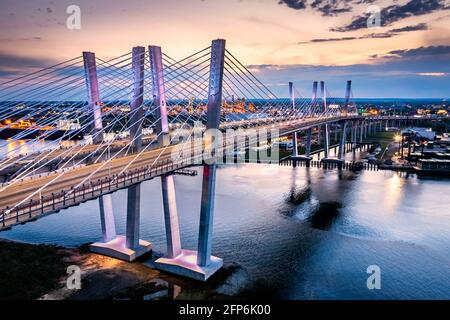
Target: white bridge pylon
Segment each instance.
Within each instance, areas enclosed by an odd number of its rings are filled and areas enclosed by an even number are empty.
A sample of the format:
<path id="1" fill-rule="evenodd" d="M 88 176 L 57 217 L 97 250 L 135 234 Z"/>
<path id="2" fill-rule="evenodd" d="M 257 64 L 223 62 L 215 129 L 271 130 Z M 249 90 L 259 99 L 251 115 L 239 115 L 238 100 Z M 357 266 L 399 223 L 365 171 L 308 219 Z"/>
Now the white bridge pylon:
<path id="1" fill-rule="evenodd" d="M 176 202 L 175 185 L 173 175 L 169 174 L 161 175 L 161 186 L 167 245 L 167 252 L 164 257 L 157 259 L 154 263 L 158 269 L 199 280 L 205 281 L 223 266 L 223 260 L 211 255 L 213 218 L 216 176 L 216 164 L 204 164 L 199 235 L 198 251 L 182 249 L 181 243 L 179 222 Z M 91 251 L 128 261 L 132 261 L 145 254 L 151 250 L 151 243 L 139 238 L 140 205 L 141 189 L 139 183 L 128 188 L 127 220 L 126 236 L 116 235 L 113 210 L 111 203 L 110 195 L 105 195 L 99 198 L 103 237 L 103 242 L 98 242 L 91 245 Z M 156 131 L 159 147 L 164 148 L 170 144 L 163 64 L 163 58 L 161 48 L 156 46 L 149 46 L 149 55 L 152 78 L 153 99 L 156 113 Z M 218 40 L 212 41 L 211 50 L 210 74 L 207 115 L 207 129 L 219 129 L 221 112 L 222 96 L 222 87 L 225 53 L 225 40 Z M 134 97 L 131 110 L 137 107 L 142 107 L 144 64 L 145 49 L 141 47 L 133 48 Z M 142 122 L 131 129 L 131 137 L 141 136 Z M 140 139 L 134 143 L 136 153 L 141 151 L 142 143 Z M 88 89 L 92 91 L 92 84 L 97 82 L 91 74 L 88 84 Z"/>

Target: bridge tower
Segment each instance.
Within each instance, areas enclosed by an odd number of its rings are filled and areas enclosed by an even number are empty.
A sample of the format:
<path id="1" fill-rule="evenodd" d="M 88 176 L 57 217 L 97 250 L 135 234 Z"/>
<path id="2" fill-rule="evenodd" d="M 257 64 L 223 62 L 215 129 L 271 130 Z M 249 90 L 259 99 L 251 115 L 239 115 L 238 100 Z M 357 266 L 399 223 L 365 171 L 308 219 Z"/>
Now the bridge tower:
<path id="1" fill-rule="evenodd" d="M 338 156 L 339 160 L 344 160 L 345 149 L 347 137 L 347 125 L 348 125 L 347 121 L 343 121 L 341 124 L 341 134 L 339 144 L 339 154 Z M 344 107 L 344 113 L 347 114 L 348 112 L 348 107 L 350 99 L 351 91 L 351 86 L 352 82 L 353 81 L 349 80 L 347 82 L 346 89 Z M 353 135 L 353 130 L 352 132 L 352 137 Z"/>
<path id="2" fill-rule="evenodd" d="M 291 154 L 295 157 L 298 156 L 298 134 L 297 132 L 293 132 L 292 135 L 293 149 L 293 153 Z M 291 101 L 293 110 L 295 110 L 295 98 L 294 91 L 293 82 L 289 82 L 289 94 Z"/>
<path id="3" fill-rule="evenodd" d="M 328 159 L 329 157 L 329 128 L 328 124 L 324 124 L 324 159 Z M 326 82 L 322 81 L 320 82 L 321 94 L 322 100 L 324 113 L 328 112 L 327 104 L 325 88 L 325 83 Z"/>
<path id="4" fill-rule="evenodd" d="M 342 161 L 344 160 L 345 149 L 347 132 L 347 121 L 343 121 L 341 124 L 341 132 L 339 144 L 339 152 L 338 159 Z"/>
<path id="5" fill-rule="evenodd" d="M 223 266 L 223 260 L 217 257 L 211 256 L 215 193 L 216 168 L 217 164 L 214 158 L 211 162 L 203 165 L 203 175 L 200 220 L 199 227 L 198 250 L 194 251 L 181 249 L 179 235 L 178 216 L 176 210 L 175 197 L 173 179 L 169 176 L 165 176 L 166 182 L 162 181 L 163 188 L 163 198 L 168 250 L 167 256 L 159 259 L 155 263 L 159 269 L 199 280 L 205 281 L 213 274 Z M 220 39 L 212 41 L 209 86 L 206 129 L 219 129 L 220 119 L 220 113 L 222 101 L 222 88 L 225 54 L 225 40 Z M 213 154 L 215 148 L 214 144 L 209 140 L 204 142 L 213 148 Z"/>
<path id="6" fill-rule="evenodd" d="M 95 53 L 91 52 L 83 52 L 83 56 L 85 75 L 85 80 L 87 89 L 89 106 L 88 110 L 93 113 L 93 127 L 94 125 L 93 143 L 97 144 L 103 142 L 103 129 L 101 109 L 100 102 L 100 96 Z"/>
<path id="7" fill-rule="evenodd" d="M 316 81 L 313 82 L 312 98 L 312 102 L 315 103 L 315 102 L 317 99 L 317 98 L 318 82 Z"/>
<path id="8" fill-rule="evenodd" d="M 305 156 L 308 158 L 310 158 L 311 149 L 312 137 L 312 128 L 309 128 L 307 131 L 307 136 L 306 149 Z M 317 98 L 318 82 L 316 81 L 313 82 L 312 96 L 312 100 L 313 108 Z M 309 165 L 309 162 L 307 162 L 307 165 Z"/>
<path id="9" fill-rule="evenodd" d="M 130 262 L 151 250 L 151 243 L 140 239 L 140 196 L 141 189 L 140 183 L 128 187 L 127 208 L 126 235 L 116 235 L 112 202 L 111 195 L 107 194 L 100 197 L 100 211 L 103 235 L 103 242 L 99 242 L 95 243 L 90 246 L 91 251 Z M 141 151 L 142 142 L 143 105 L 144 83 L 145 47 L 135 47 L 132 51 L 133 91 L 133 96 L 131 102 L 131 112 L 133 113 L 131 119 L 130 134 L 134 151 L 137 152 Z"/>
<path id="10" fill-rule="evenodd" d="M 170 272 L 176 273 L 184 267 L 183 262 L 183 258 L 185 254 L 181 248 L 181 243 L 178 214 L 176 202 L 176 196 L 174 179 L 173 175 L 161 175 L 161 186 L 167 246 L 167 252 L 165 257 L 156 260 L 155 264 L 157 268 Z M 156 109 L 157 119 L 156 132 L 158 135 L 158 143 L 160 147 L 167 147 L 170 143 L 167 110 L 165 91 L 165 86 L 162 53 L 161 47 L 157 46 L 149 46 L 150 62 L 152 74 L 153 92 L 153 98 Z"/>
<path id="11" fill-rule="evenodd" d="M 351 88 L 352 82 L 353 81 L 349 80 L 347 82 L 345 98 L 344 110 L 347 114 L 348 110 L 348 107 L 350 99 L 351 92 Z"/>
<path id="12" fill-rule="evenodd" d="M 293 82 L 289 82 L 289 94 L 291 101 L 293 110 L 295 110 L 295 96 L 294 91 Z"/>
<path id="13" fill-rule="evenodd" d="M 97 72 L 96 60 L 95 53 L 91 52 L 83 52 L 83 56 L 85 75 L 85 79 L 89 106 L 88 110 L 92 112 L 93 118 L 94 133 L 93 136 L 93 144 L 100 144 L 103 140 L 103 127 L 100 100 L 100 95 Z M 116 238 L 116 232 L 113 212 L 112 199 L 110 194 L 107 194 L 99 197 L 99 205 L 102 234 L 102 241 L 105 243 L 110 241 Z"/>

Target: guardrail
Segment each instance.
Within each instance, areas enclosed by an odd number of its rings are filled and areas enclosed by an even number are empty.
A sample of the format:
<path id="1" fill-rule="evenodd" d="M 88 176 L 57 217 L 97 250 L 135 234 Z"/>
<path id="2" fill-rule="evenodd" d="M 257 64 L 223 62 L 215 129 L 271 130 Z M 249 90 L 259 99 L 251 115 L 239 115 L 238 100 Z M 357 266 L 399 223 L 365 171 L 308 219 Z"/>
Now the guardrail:
<path id="1" fill-rule="evenodd" d="M 130 171 L 119 175 L 115 175 L 89 183 L 85 183 L 77 188 L 73 188 L 41 197 L 37 200 L 32 199 L 27 203 L 11 208 L 7 207 L 0 210 L 0 230 L 18 224 L 33 220 L 39 217 L 59 211 L 99 197 L 105 194 L 111 193 L 116 191 L 144 181 L 188 167 L 196 163 L 200 163 L 204 160 L 203 155 L 198 156 L 193 156 L 174 162 L 169 160 L 157 163 L 158 165 L 151 167 L 147 166 Z"/>
<path id="2" fill-rule="evenodd" d="M 279 161 L 279 166 L 292 166 L 307 167 L 308 165 L 311 167 L 327 169 L 340 169 L 354 171 L 364 170 L 375 171 L 379 170 L 378 164 L 367 163 L 363 162 L 348 161 L 344 162 L 345 161 L 339 162 L 325 162 L 318 160 L 305 160 L 287 159 L 283 159 Z"/>

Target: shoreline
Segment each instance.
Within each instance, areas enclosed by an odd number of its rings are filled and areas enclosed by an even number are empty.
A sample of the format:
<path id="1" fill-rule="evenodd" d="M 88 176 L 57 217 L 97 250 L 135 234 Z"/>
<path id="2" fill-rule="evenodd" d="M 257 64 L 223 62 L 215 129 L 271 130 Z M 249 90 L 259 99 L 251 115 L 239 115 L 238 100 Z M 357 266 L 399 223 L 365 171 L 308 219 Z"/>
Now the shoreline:
<path id="1" fill-rule="evenodd" d="M 144 265 L 142 262 L 151 257 L 151 253 L 132 263 L 127 262 L 89 252 L 87 243 L 76 248 L 49 245 L 35 244 L 0 238 L 0 250 L 6 257 L 0 263 L 0 300 L 137 300 L 150 300 L 159 299 L 170 300 L 178 298 L 187 299 L 222 299 L 233 296 L 225 293 L 236 290 L 227 290 L 229 285 L 226 280 L 237 270 L 242 268 L 236 265 L 225 266 L 209 283 L 202 283 L 185 278 L 173 276 Z M 68 289 L 66 283 L 69 275 L 66 268 L 72 265 L 78 266 L 81 271 L 81 290 Z M 202 288 L 203 292 L 200 297 L 198 288 Z"/>

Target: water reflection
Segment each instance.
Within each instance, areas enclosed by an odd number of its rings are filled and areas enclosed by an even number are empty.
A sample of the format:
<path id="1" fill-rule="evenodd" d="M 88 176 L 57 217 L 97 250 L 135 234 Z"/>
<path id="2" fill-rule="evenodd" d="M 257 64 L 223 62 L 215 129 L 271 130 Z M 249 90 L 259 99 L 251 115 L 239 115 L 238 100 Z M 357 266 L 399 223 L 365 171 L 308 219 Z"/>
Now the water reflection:
<path id="1" fill-rule="evenodd" d="M 0 158 L 10 158 L 15 157 L 20 155 L 24 155 L 60 148 L 65 148 L 80 144 L 85 142 L 66 140 L 68 141 L 58 141 L 36 140 L 15 140 L 10 139 L 6 140 L 0 140 Z"/>
<path id="2" fill-rule="evenodd" d="M 450 298 L 448 282 L 450 275 L 449 245 L 450 241 L 450 223 L 448 189 L 449 180 L 431 179 L 422 180 L 413 175 L 405 176 L 392 172 L 357 172 L 272 166 L 252 164 L 219 167 L 214 228 L 213 254 L 223 258 L 227 264 L 236 263 L 244 270 L 230 275 L 215 287 L 239 296 L 250 297 L 304 299 L 323 298 Z M 40 243 L 53 243 L 71 246 L 98 240 L 101 236 L 97 201 L 92 201 L 1 234 L 8 238 Z M 196 250 L 201 190 L 201 175 L 195 177 L 175 176 L 183 248 Z M 155 255 L 163 255 L 166 249 L 160 185 L 159 178 L 143 183 L 141 234 L 142 238 L 152 241 Z M 112 195 L 119 234 L 125 232 L 126 190 L 121 190 Z M 368 291 L 366 285 L 366 268 L 372 264 L 380 265 L 383 276 L 383 291 Z M 180 298 L 202 296 L 202 287 L 182 281 Z"/>

